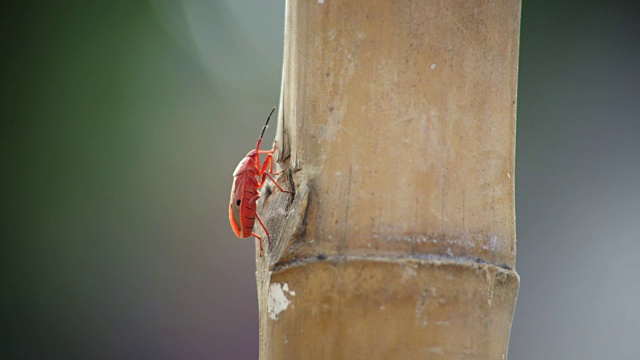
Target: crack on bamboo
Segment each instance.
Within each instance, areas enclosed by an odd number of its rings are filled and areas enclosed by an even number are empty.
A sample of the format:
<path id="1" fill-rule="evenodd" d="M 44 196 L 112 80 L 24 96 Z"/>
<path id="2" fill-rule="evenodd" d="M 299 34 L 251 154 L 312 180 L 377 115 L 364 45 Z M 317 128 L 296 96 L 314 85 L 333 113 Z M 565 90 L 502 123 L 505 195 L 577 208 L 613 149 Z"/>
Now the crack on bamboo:
<path id="1" fill-rule="evenodd" d="M 421 295 L 420 299 L 416 308 L 415 317 L 416 323 L 418 323 L 426 304 L 427 300 L 429 296 L 429 288 L 425 288 Z M 425 316 L 424 322 L 428 321 L 427 320 Z"/>

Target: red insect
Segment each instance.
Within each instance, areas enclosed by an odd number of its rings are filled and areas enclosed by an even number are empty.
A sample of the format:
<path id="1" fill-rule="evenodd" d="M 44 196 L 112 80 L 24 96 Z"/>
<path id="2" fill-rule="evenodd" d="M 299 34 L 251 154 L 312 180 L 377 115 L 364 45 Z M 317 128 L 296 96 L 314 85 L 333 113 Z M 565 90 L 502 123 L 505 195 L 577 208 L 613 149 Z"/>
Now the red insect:
<path id="1" fill-rule="evenodd" d="M 275 109 L 274 107 L 270 113 L 263 128 L 255 149 L 250 151 L 246 156 L 238 165 L 233 174 L 234 181 L 231 193 L 229 209 L 229 218 L 231 226 L 235 234 L 240 238 L 247 238 L 253 235 L 260 241 L 260 257 L 263 253 L 262 238 L 252 231 L 256 218 L 262 227 L 267 236 L 269 245 L 271 244 L 269 233 L 256 211 L 256 205 L 257 201 L 260 197 L 258 190 L 265 184 L 267 176 L 274 183 L 279 190 L 288 193 L 292 191 L 285 190 L 275 181 L 272 175 L 277 175 L 280 173 L 273 173 L 273 153 L 275 149 L 267 150 L 260 150 L 262 140 L 264 133 L 268 126 L 269 120 Z M 263 163 L 259 160 L 261 154 L 267 155 Z"/>

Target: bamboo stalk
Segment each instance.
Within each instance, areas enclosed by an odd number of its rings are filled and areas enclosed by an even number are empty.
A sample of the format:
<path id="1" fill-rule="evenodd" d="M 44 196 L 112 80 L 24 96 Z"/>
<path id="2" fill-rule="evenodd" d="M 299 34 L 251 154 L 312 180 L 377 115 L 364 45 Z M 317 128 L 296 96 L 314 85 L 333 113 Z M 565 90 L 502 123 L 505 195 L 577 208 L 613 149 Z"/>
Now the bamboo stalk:
<path id="1" fill-rule="evenodd" d="M 325 1 L 287 1 L 283 82 L 277 141 L 281 165 L 296 191 L 294 196 L 277 192 L 265 195 L 261 210 L 274 242 L 264 257 L 257 260 L 257 276 L 260 307 L 260 359 L 387 359 L 391 358 L 506 359 L 511 324 L 519 283 L 515 265 L 514 161 L 517 66 L 520 2 L 507 0 L 453 1 L 329 0 Z"/>

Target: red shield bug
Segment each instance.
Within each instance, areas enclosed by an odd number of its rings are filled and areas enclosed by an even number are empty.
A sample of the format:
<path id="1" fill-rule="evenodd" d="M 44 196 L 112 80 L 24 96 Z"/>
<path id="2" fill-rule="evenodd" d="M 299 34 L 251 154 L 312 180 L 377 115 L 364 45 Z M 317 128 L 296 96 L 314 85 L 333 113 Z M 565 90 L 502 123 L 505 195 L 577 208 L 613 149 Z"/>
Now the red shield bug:
<path id="1" fill-rule="evenodd" d="M 267 176 L 271 180 L 280 191 L 290 193 L 291 191 L 283 189 L 272 176 L 280 173 L 273 173 L 273 153 L 276 149 L 266 150 L 260 150 L 262 140 L 264 133 L 268 126 L 269 120 L 275 109 L 274 107 L 270 113 L 263 128 L 255 149 L 250 151 L 246 156 L 238 165 L 233 174 L 234 180 L 231 192 L 229 210 L 229 218 L 231 226 L 235 234 L 240 238 L 247 238 L 253 235 L 260 241 L 260 257 L 263 253 L 262 238 L 253 231 L 255 220 L 257 219 L 267 236 L 268 244 L 271 244 L 269 232 L 256 212 L 256 205 L 257 201 L 260 197 L 259 190 L 265 184 Z M 265 161 L 261 163 L 260 154 L 266 155 Z"/>

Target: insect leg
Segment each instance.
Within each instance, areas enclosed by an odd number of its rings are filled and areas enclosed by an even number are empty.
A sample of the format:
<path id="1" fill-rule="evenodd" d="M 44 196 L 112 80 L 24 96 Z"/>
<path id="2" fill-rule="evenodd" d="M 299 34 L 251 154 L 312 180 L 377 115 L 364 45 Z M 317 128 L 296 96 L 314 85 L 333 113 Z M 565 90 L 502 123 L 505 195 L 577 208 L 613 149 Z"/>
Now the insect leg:
<path id="1" fill-rule="evenodd" d="M 273 169 L 274 165 L 272 164 L 274 163 L 272 154 L 269 154 L 265 159 L 262 166 L 260 173 L 261 174 L 265 173 L 267 169 L 268 166 L 269 168 L 269 173 L 276 176 L 282 173 L 282 172 L 273 173 Z"/>
<path id="2" fill-rule="evenodd" d="M 292 191 L 283 189 L 269 173 L 265 172 L 263 176 L 265 176 L 269 177 L 276 187 L 281 191 L 287 193 L 292 193 L 290 192 Z"/>
<path id="3" fill-rule="evenodd" d="M 282 172 L 273 173 L 273 169 L 274 165 L 273 164 L 273 153 L 276 151 L 278 144 L 277 142 L 274 142 L 274 147 L 270 150 L 260 150 L 259 149 L 258 154 L 264 154 L 268 155 L 263 164 L 262 170 L 261 170 L 260 174 L 264 173 L 266 171 L 267 165 L 268 163 L 270 166 L 269 174 L 270 173 L 277 176 Z"/>
<path id="4" fill-rule="evenodd" d="M 255 237 L 259 240 L 260 248 L 260 256 L 261 258 L 263 254 L 262 239 L 260 236 L 253 232 L 252 231 L 252 235 Z"/>
<path id="5" fill-rule="evenodd" d="M 286 193 L 292 193 L 290 192 L 292 191 L 283 189 L 276 181 L 268 172 L 264 172 L 262 175 L 262 177 L 257 186 L 257 189 L 259 189 L 263 187 L 266 181 L 266 177 L 269 177 L 279 190 Z"/>
<path id="6" fill-rule="evenodd" d="M 266 173 L 267 169 L 268 168 L 270 168 L 268 172 L 275 176 L 279 175 L 283 172 L 282 171 L 275 173 L 273 171 L 274 166 L 273 155 L 273 150 L 270 151 L 265 154 L 268 154 L 262 164 L 262 169 L 261 167 L 260 174 Z"/>
<path id="7" fill-rule="evenodd" d="M 263 229 L 267 236 L 268 240 L 269 247 L 271 245 L 270 236 L 269 232 L 264 224 L 256 212 L 256 217 L 258 220 Z"/>

